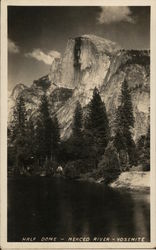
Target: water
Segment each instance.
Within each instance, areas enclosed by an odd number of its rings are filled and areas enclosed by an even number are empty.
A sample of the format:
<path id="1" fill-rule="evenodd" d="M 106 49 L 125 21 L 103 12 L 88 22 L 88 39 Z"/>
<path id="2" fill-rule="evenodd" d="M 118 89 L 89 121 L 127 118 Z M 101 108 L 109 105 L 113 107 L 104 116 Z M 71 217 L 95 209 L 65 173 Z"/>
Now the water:
<path id="1" fill-rule="evenodd" d="M 57 178 L 35 177 L 25 177 L 17 179 L 8 179 L 8 241 L 12 242 L 29 241 L 66 241 L 73 240 L 79 241 L 83 239 L 74 239 L 73 237 L 85 237 L 83 240 L 88 237 L 86 240 L 93 241 L 99 237 L 103 238 L 107 237 L 109 241 L 117 241 L 119 237 L 144 237 L 144 241 L 150 241 L 150 229 L 149 194 L 144 192 L 120 191 L 107 188 L 100 184 L 74 181 Z"/>

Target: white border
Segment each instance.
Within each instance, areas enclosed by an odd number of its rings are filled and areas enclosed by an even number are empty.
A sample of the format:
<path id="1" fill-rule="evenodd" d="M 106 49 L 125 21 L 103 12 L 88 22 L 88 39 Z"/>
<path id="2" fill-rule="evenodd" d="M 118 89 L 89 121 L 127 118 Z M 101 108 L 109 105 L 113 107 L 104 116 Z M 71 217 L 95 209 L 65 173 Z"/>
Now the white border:
<path id="1" fill-rule="evenodd" d="M 89 249 L 98 248 L 118 248 L 122 249 L 127 248 L 156 248 L 156 178 L 156 137 L 155 135 L 156 123 L 156 72 L 155 68 L 156 62 L 156 0 L 123 0 L 100 0 L 74 0 L 47 0 L 43 1 L 35 0 L 2 0 L 1 5 L 1 75 L 1 156 L 1 224 L 1 249 L 8 249 L 13 248 L 17 249 L 19 248 L 26 249 L 31 248 L 35 249 L 40 248 L 44 249 L 55 248 L 59 248 L 63 249 L 68 248 L 85 248 Z M 79 243 L 35 243 L 7 243 L 7 174 L 7 115 L 7 5 L 14 5 L 22 6 L 26 5 L 33 6 L 31 5 L 42 6 L 63 6 L 61 5 L 70 6 L 103 6 L 151 6 L 151 83 L 151 96 L 150 100 L 151 104 L 151 160 L 152 164 L 151 175 L 151 242 L 149 243 L 126 243 Z"/>

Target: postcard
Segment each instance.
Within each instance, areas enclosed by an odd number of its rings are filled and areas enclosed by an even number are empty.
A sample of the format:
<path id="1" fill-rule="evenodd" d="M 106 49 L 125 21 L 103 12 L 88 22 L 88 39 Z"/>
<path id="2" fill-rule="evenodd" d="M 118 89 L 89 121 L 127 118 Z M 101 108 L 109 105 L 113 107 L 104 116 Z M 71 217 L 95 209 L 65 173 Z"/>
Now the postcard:
<path id="1" fill-rule="evenodd" d="M 109 1 L 101 0 L 93 1 L 19 0 L 2 0 L 1 5 L 1 183 L 1 249 L 52 249 L 68 249 L 143 248 L 156 248 L 156 222 L 155 218 L 156 204 L 156 139 L 155 133 L 156 125 L 156 88 L 155 84 L 156 76 L 156 4 L 155 0 L 119 1 Z"/>

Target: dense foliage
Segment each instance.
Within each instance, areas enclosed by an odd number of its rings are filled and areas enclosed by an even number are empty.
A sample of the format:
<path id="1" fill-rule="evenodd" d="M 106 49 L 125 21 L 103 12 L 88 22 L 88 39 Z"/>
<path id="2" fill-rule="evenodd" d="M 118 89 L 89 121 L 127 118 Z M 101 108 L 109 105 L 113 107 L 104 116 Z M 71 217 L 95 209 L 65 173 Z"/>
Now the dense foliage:
<path id="1" fill-rule="evenodd" d="M 107 146 L 104 154 L 101 160 L 98 165 L 98 172 L 99 176 L 103 176 L 106 184 L 109 183 L 114 180 L 118 177 L 121 171 L 120 168 L 120 162 L 118 154 L 116 149 L 114 145 L 113 146 L 113 142 L 109 142 L 108 146 Z"/>
<path id="2" fill-rule="evenodd" d="M 130 92 L 128 88 L 128 84 L 125 80 L 122 85 L 120 101 L 120 104 L 117 111 L 116 124 L 116 132 L 114 142 L 118 152 L 119 153 L 121 157 L 121 162 L 123 162 L 122 167 L 124 170 L 127 166 L 129 162 L 129 166 L 136 165 L 136 153 L 135 145 L 132 134 L 132 129 L 134 126 L 134 121 L 133 110 Z M 125 159 L 123 159 L 123 155 Z"/>
<path id="3" fill-rule="evenodd" d="M 11 124 L 8 128 L 8 173 L 27 175 L 53 175 L 58 174 L 57 168 L 61 166 L 64 176 L 71 178 L 78 178 L 83 175 L 89 176 L 95 178 L 103 178 L 106 185 L 117 178 L 121 171 L 127 170 L 132 166 L 139 164 L 142 165 L 144 170 L 150 170 L 150 127 L 145 135 L 141 136 L 136 145 L 133 139 L 132 130 L 134 126 L 134 121 L 133 110 L 130 92 L 126 80 L 122 85 L 120 103 L 116 113 L 116 127 L 115 136 L 111 136 L 107 112 L 103 101 L 97 88 L 93 89 L 93 95 L 86 109 L 84 115 L 84 110 L 79 102 L 76 103 L 75 110 L 73 115 L 72 130 L 71 136 L 65 141 L 60 139 L 60 126 L 56 115 L 53 110 L 49 110 L 49 101 L 44 93 L 41 99 L 36 118 L 35 120 L 27 114 L 25 103 L 22 95 L 17 98 L 13 114 L 13 119 Z"/>
<path id="4" fill-rule="evenodd" d="M 38 172 L 40 168 L 42 169 L 46 167 L 49 161 L 56 161 L 58 156 L 59 150 L 60 135 L 59 130 L 59 126 L 58 121 L 55 115 L 52 119 L 50 115 L 48 103 L 46 95 L 44 94 L 41 99 L 41 103 L 39 107 L 39 114 L 34 123 L 30 117 L 28 121 L 28 116 L 26 110 L 24 101 L 22 95 L 18 98 L 14 109 L 13 116 L 13 120 L 11 125 L 8 129 L 8 156 L 9 164 L 12 168 L 12 172 L 20 174 L 30 174 Z"/>
<path id="5" fill-rule="evenodd" d="M 52 117 L 54 118 L 52 119 L 49 112 L 48 102 L 45 93 L 42 97 L 41 102 L 39 109 L 39 115 L 36 126 L 36 146 L 37 144 L 36 151 L 37 159 L 39 160 L 39 164 L 43 165 L 46 160 L 53 160 L 57 157 L 58 151 L 58 146 L 60 139 L 59 130 L 59 126 L 58 121 L 56 116 Z"/>
<path id="6" fill-rule="evenodd" d="M 95 168 L 97 165 L 99 160 L 103 154 L 108 143 L 110 134 L 110 131 L 108 119 L 104 102 L 101 99 L 101 97 L 97 88 L 95 88 L 93 92 L 93 96 L 88 106 L 88 111 L 87 116 L 85 122 L 85 137 L 86 141 L 89 151 L 89 157 L 91 157 L 93 163 L 94 162 Z"/>
<path id="7" fill-rule="evenodd" d="M 138 164 L 143 166 L 143 170 L 148 171 L 150 170 L 150 126 L 147 131 L 147 134 L 146 135 L 142 135 L 137 142 L 136 149 L 137 147 L 137 154 L 138 160 Z"/>
<path id="8" fill-rule="evenodd" d="M 16 101 L 16 105 L 13 112 L 13 120 L 11 125 L 8 130 L 8 160 L 11 164 L 12 167 L 14 161 L 14 170 L 17 175 L 20 171 L 20 169 L 23 169 L 28 157 L 29 151 L 29 143 L 27 135 L 27 114 L 23 97 L 19 96 Z"/>

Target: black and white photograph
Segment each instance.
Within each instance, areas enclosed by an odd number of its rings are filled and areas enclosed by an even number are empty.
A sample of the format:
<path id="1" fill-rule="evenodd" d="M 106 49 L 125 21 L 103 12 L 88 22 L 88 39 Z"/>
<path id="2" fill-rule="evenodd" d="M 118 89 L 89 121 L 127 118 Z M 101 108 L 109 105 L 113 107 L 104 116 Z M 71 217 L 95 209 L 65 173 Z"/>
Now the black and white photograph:
<path id="1" fill-rule="evenodd" d="M 56 243 L 100 243 L 102 248 L 112 243 L 131 243 L 131 247 L 135 247 L 135 243 L 152 243 L 151 236 L 151 177 L 151 170 L 156 167 L 151 164 L 151 145 L 151 91 L 151 5 L 104 5 L 101 0 L 101 5 L 44 5 L 44 0 L 42 5 L 19 5 L 19 0 L 16 5 L 7 4 L 7 79 L 6 83 L 7 91 L 7 161 L 6 172 L 7 178 L 6 237 L 7 243 L 23 243 L 25 247 L 31 243 L 50 243 L 51 248 Z"/>

